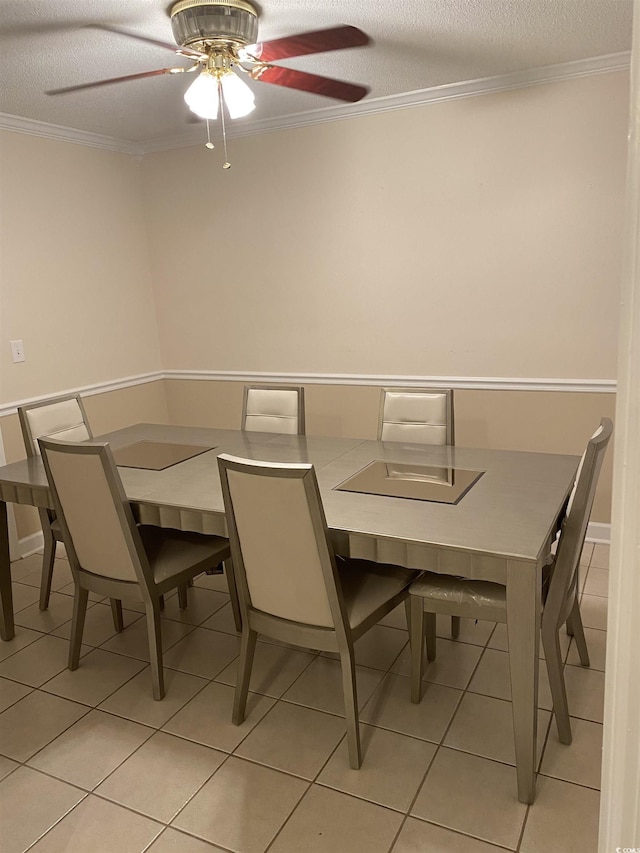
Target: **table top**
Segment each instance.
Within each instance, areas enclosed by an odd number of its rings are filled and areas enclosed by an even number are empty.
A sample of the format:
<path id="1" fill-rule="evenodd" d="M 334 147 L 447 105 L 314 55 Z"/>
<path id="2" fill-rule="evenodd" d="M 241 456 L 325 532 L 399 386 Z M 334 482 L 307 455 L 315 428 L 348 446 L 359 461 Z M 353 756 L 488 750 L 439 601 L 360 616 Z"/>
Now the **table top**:
<path id="1" fill-rule="evenodd" d="M 224 509 L 216 457 L 221 453 L 273 462 L 309 462 L 315 465 L 329 529 L 346 534 L 419 544 L 496 557 L 536 562 L 547 547 L 559 514 L 572 487 L 579 457 L 567 455 L 409 444 L 334 437 L 299 436 L 150 424 L 140 424 L 99 436 L 114 448 L 145 440 L 209 446 L 215 448 L 162 471 L 119 467 L 126 494 L 134 505 L 152 509 L 218 517 L 219 524 L 224 522 Z M 456 505 L 335 490 L 337 486 L 375 459 L 410 465 L 449 466 L 485 472 Z M 0 498 L 23 503 L 37 503 L 32 495 L 37 492 L 38 505 L 48 505 L 48 488 L 40 459 L 27 459 L 0 468 Z M 21 499 L 20 490 L 31 490 L 32 496 Z"/>

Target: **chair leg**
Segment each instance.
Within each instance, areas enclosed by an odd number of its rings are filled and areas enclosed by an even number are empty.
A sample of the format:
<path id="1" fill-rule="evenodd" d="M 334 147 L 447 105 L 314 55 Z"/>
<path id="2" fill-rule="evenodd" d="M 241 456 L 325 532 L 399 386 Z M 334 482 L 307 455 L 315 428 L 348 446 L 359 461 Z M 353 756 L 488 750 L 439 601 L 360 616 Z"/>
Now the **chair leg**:
<path id="1" fill-rule="evenodd" d="M 153 696 L 155 700 L 160 700 L 165 696 L 164 684 L 162 650 L 161 625 L 159 601 L 155 598 L 151 604 L 146 604 L 146 617 L 151 668 Z"/>
<path id="2" fill-rule="evenodd" d="M 427 655 L 428 662 L 436 659 L 436 614 L 428 612 L 425 615 L 425 631 Z"/>
<path id="3" fill-rule="evenodd" d="M 359 722 L 354 654 L 352 645 L 347 651 L 340 652 L 343 692 L 346 721 L 349 764 L 352 769 L 359 769 L 362 761 Z"/>
<path id="4" fill-rule="evenodd" d="M 56 541 L 51 531 L 50 525 L 43 525 L 44 549 L 40 591 L 39 610 L 45 610 L 48 608 L 55 560 Z"/>
<path id="5" fill-rule="evenodd" d="M 542 630 L 542 637 L 544 652 L 553 704 L 553 708 L 559 740 L 565 744 L 571 744 L 572 738 L 565 683 L 563 673 L 563 667 L 558 630 L 548 631 Z"/>
<path id="6" fill-rule="evenodd" d="M 238 632 L 242 632 L 242 620 L 240 606 L 232 561 L 230 558 L 224 562 L 224 573 L 226 577 L 230 596 L 230 601 L 234 619 L 235 627 Z"/>
<path id="7" fill-rule="evenodd" d="M 236 725 L 241 725 L 245 718 L 246 704 L 257 639 L 257 633 L 248 627 L 242 633 L 236 686 L 235 690 L 232 722 Z"/>
<path id="8" fill-rule="evenodd" d="M 424 611 L 423 598 L 411 594 L 410 599 L 411 616 L 410 621 L 411 628 L 410 635 L 411 665 L 411 702 L 417 704 L 421 702 L 421 688 L 424 660 Z"/>
<path id="9" fill-rule="evenodd" d="M 88 591 L 85 589 L 76 585 L 74 596 L 73 610 L 71 631 L 68 664 L 68 668 L 73 671 L 78 668 L 86 612 L 88 599 Z"/>
<path id="10" fill-rule="evenodd" d="M 580 658 L 580 662 L 583 667 L 590 667 L 590 661 L 579 605 L 576 598 L 566 624 L 571 623 L 571 634 L 573 635 L 577 650 Z"/>
<path id="11" fill-rule="evenodd" d="M 187 608 L 188 602 L 188 588 L 187 584 L 178 587 L 178 592 L 179 608 L 183 610 Z"/>
<path id="12" fill-rule="evenodd" d="M 458 639 L 460 634 L 461 618 L 458 616 L 451 616 L 451 635 L 453 639 Z"/>
<path id="13" fill-rule="evenodd" d="M 122 601 L 115 599 L 110 599 L 110 604 L 112 613 L 113 623 L 116 630 L 119 633 L 123 631 L 124 627 L 122 608 Z"/>

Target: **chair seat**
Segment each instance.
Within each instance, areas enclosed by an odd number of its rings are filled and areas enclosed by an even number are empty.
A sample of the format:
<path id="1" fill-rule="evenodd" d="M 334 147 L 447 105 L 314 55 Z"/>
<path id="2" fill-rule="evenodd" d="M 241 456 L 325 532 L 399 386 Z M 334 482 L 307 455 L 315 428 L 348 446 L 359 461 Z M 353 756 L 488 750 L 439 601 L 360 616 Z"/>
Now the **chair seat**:
<path id="1" fill-rule="evenodd" d="M 393 565 L 386 565 L 363 560 L 338 557 L 336 561 L 340 576 L 343 596 L 350 627 L 355 629 L 392 597 L 407 588 L 419 576 L 418 572 Z"/>
<path id="2" fill-rule="evenodd" d="M 190 570 L 198 564 L 202 564 L 202 569 L 215 566 L 229 557 L 229 541 L 223 538 L 191 532 L 140 525 L 138 530 L 157 585 L 173 578 L 182 572 Z"/>
<path id="3" fill-rule="evenodd" d="M 425 572 L 422 576 L 413 583 L 410 588 L 410 594 L 422 597 L 427 600 L 446 602 L 456 606 L 463 605 L 470 605 L 477 607 L 506 608 L 506 586 L 488 581 L 472 580 L 429 572 Z"/>

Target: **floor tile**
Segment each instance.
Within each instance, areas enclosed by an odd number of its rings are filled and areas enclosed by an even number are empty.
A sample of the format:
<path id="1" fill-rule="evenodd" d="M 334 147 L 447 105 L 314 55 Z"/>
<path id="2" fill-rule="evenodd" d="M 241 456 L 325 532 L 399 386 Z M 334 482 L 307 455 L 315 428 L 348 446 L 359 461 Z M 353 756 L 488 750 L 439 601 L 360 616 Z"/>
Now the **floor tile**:
<path id="1" fill-rule="evenodd" d="M 51 826 L 68 812 L 85 796 L 85 792 L 65 783 L 25 767 L 20 767 L 3 780 L 0 784 L 0 824 L 2 828 L 2 853 L 21 853 L 47 831 Z"/>
<path id="2" fill-rule="evenodd" d="M 346 739 L 342 742 L 318 777 L 318 783 L 390 808 L 407 811 L 423 780 L 428 767 L 436 751 L 436 746 L 431 743 L 372 726 L 361 725 L 361 736 L 363 759 L 361 769 L 350 769 Z"/>
<path id="3" fill-rule="evenodd" d="M 517 801 L 516 768 L 479 757 L 441 747 L 437 754 L 410 814 L 455 830 L 478 837 L 483 840 L 515 850 L 527 810 L 527 806 Z"/>
<path id="4" fill-rule="evenodd" d="M 30 849 L 30 853 L 101 853 L 125 853 L 142 853 L 163 828 L 161 824 L 94 796 L 90 795 L 43 837 L 35 846 Z"/>
<path id="5" fill-rule="evenodd" d="M 136 614 L 139 618 L 120 633 L 116 633 L 101 645 L 104 650 L 131 657 L 147 662 L 150 660 L 147 624 L 144 616 Z M 162 618 L 161 623 L 161 636 L 163 653 L 165 652 L 194 630 L 193 626 Z"/>
<path id="6" fill-rule="evenodd" d="M 21 762 L 25 761 L 75 723 L 89 711 L 87 707 L 37 690 L 31 693 L 3 712 L 0 716 L 0 753 Z"/>
<path id="7" fill-rule="evenodd" d="M 231 604 L 227 603 L 203 623 L 201 627 L 203 627 L 239 636 L 239 634 L 236 629 Z"/>
<path id="8" fill-rule="evenodd" d="M 52 591 L 58 591 L 63 587 L 74 582 L 72 573 L 69 564 L 67 560 L 56 559 L 54 563 L 54 568 L 52 577 L 51 588 Z M 21 577 L 20 582 L 40 589 L 42 576 L 42 558 L 40 558 L 40 565 L 32 572 Z"/>
<path id="9" fill-rule="evenodd" d="M 23 684 L 0 677 L 0 713 L 18 701 L 31 692 L 33 688 Z"/>
<path id="10" fill-rule="evenodd" d="M 95 789 L 97 794 L 165 823 L 169 823 L 221 764 L 227 758 L 227 754 L 159 731 L 148 740 Z"/>
<path id="11" fill-rule="evenodd" d="M 148 849 L 145 853 L 216 853 L 217 850 L 221 853 L 228 853 L 221 848 L 171 828 L 166 828 L 162 834 L 158 837 Z"/>
<path id="12" fill-rule="evenodd" d="M 269 853 L 345 853 L 387 853 L 403 819 L 401 814 L 321 786 L 313 785 L 269 849 Z"/>
<path id="13" fill-rule="evenodd" d="M 210 575 L 203 573 L 196 577 L 193 582 L 194 587 L 199 587 L 207 589 L 214 590 L 228 594 L 228 584 L 226 574 L 223 572 Z"/>
<path id="14" fill-rule="evenodd" d="M 594 790 L 543 776 L 538 776 L 535 804 L 529 811 L 520 847 L 521 853 L 538 853 L 555 850 L 565 853 L 596 853 L 598 846 L 598 826 L 600 795 Z"/>
<path id="15" fill-rule="evenodd" d="M 14 637 L 8 641 L 0 640 L 0 662 L 12 656 L 22 649 L 46 635 L 42 633 L 16 625 Z"/>
<path id="16" fill-rule="evenodd" d="M 315 658 L 307 653 L 278 645 L 269 644 L 259 641 L 256 645 L 256 649 L 250 681 L 250 691 L 261 693 L 278 698 L 287 690 Z M 217 676 L 215 680 L 234 686 L 237 682 L 237 674 L 239 659 L 237 658 Z"/>
<path id="17" fill-rule="evenodd" d="M 196 628 L 167 652 L 164 656 L 164 666 L 206 678 L 212 678 L 219 674 L 239 654 L 239 639 L 223 633 L 200 628 Z"/>
<path id="18" fill-rule="evenodd" d="M 590 669 L 605 671 L 607 631 L 588 628 L 584 628 L 585 637 L 590 660 Z M 576 666 L 580 666 L 580 659 L 574 642 L 572 640 L 567 657 L 567 663 Z"/>
<path id="19" fill-rule="evenodd" d="M 45 684 L 42 689 L 69 699 L 89 705 L 97 705 L 146 666 L 143 662 L 97 649 L 93 649 L 81 659 L 78 669 L 73 671 L 66 669 Z"/>
<path id="20" fill-rule="evenodd" d="M 438 743 L 442 738 L 462 695 L 461 691 L 425 681 L 421 704 L 413 704 L 410 700 L 410 679 L 390 674 L 386 676 L 383 682 L 360 713 L 360 720 L 390 730 Z"/>
<path id="21" fill-rule="evenodd" d="M 610 575 L 608 570 L 599 568 L 592 566 L 589 570 L 583 590 L 585 594 L 604 597 L 608 597 L 609 577 Z"/>
<path id="22" fill-rule="evenodd" d="M 460 633 L 457 641 L 482 646 L 486 645 L 493 631 L 495 623 L 482 620 L 478 620 L 466 618 L 461 618 L 460 623 Z M 437 637 L 451 640 L 451 617 L 442 615 L 436 615 L 436 631 Z"/>
<path id="23" fill-rule="evenodd" d="M 437 653 L 435 661 L 428 661 L 425 653 L 424 660 L 424 671 L 423 680 L 461 689 L 465 688 L 468 684 L 482 653 L 482 649 L 476 645 L 451 640 L 437 639 Z M 391 667 L 392 672 L 409 677 L 411 673 L 410 649 L 408 644 L 401 654 Z"/>
<path id="24" fill-rule="evenodd" d="M 356 664 L 358 665 L 382 670 L 386 672 L 405 646 L 408 646 L 408 635 L 406 629 L 402 631 L 377 624 L 356 641 L 354 647 Z M 324 656 L 339 660 L 339 655 L 334 653 L 323 653 Z"/>
<path id="25" fill-rule="evenodd" d="M 580 564 L 587 566 L 590 564 L 594 549 L 595 545 L 591 542 L 585 542 L 582 550 L 580 560 Z"/>
<path id="26" fill-rule="evenodd" d="M 87 609 L 82 639 L 84 644 L 94 647 L 99 646 L 117 633 L 113 623 L 112 611 L 110 605 L 101 603 Z M 67 621 L 51 633 L 56 636 L 69 640 L 71 633 L 71 621 Z M 123 608 L 123 619 L 126 630 L 131 624 L 141 618 L 140 614 Z"/>
<path id="27" fill-rule="evenodd" d="M 11 563 L 11 576 L 13 581 L 20 580 L 21 578 L 37 572 L 41 573 L 43 557 L 41 553 L 35 553 L 26 557 L 16 560 Z"/>
<path id="28" fill-rule="evenodd" d="M 554 722 L 552 726 L 546 746 L 540 770 L 542 774 L 600 790 L 603 734 L 603 725 L 596 723 L 571 717 L 572 743 L 568 745 L 559 742 Z"/>
<path id="29" fill-rule="evenodd" d="M 178 596 L 173 596 L 166 600 L 163 616 L 167 619 L 174 620 L 196 626 L 201 624 L 226 604 L 229 600 L 229 596 L 225 593 L 195 586 L 188 589 L 188 606 L 184 610 L 180 609 Z"/>
<path id="30" fill-rule="evenodd" d="M 380 620 L 379 624 L 383 626 L 393 627 L 400 630 L 407 631 L 407 623 L 405 607 L 404 603 L 398 606 Z"/>
<path id="31" fill-rule="evenodd" d="M 69 642 L 60 638 L 44 635 L 9 658 L 0 663 L 0 675 L 36 687 L 40 686 L 67 667 L 69 648 Z"/>
<path id="32" fill-rule="evenodd" d="M 93 710 L 28 761 L 29 765 L 70 783 L 89 790 L 93 789 L 153 733 L 152 729 L 99 711 Z"/>
<path id="33" fill-rule="evenodd" d="M 29 585 L 19 582 L 13 582 L 12 586 L 13 608 L 15 617 L 26 608 L 29 608 L 39 601 L 39 590 Z M 15 621 L 17 622 L 17 617 Z"/>
<path id="34" fill-rule="evenodd" d="M 608 544 L 604 544 L 596 543 L 594 549 L 590 562 L 590 566 L 605 569 L 609 569 L 610 547 Z"/>
<path id="35" fill-rule="evenodd" d="M 37 601 L 14 615 L 16 623 L 26 627 L 44 632 L 50 632 L 71 619 L 73 608 L 73 599 L 69 596 L 53 591 L 50 596 L 48 609 L 42 612 Z"/>
<path id="36" fill-rule="evenodd" d="M 506 652 L 508 651 L 508 645 L 507 626 L 503 623 L 497 623 L 494 631 L 488 644 L 488 648 L 500 650 Z M 566 630 L 562 629 L 559 635 L 563 661 L 565 659 L 570 643 L 570 637 L 566 634 Z M 542 641 L 540 641 L 539 648 L 540 659 L 544 659 L 544 651 Z"/>
<path id="37" fill-rule="evenodd" d="M 515 754 L 512 707 L 511 702 L 471 693 L 465 693 L 443 743 L 446 746 L 505 763 L 515 765 Z M 552 712 L 539 709 L 537 728 L 537 755 L 539 761 L 547 732 Z"/>
<path id="38" fill-rule="evenodd" d="M 409 817 L 404 825 L 393 848 L 391 853 L 445 853 L 501 853 L 504 849 L 455 832 L 433 824 Z"/>
<path id="39" fill-rule="evenodd" d="M 472 692 L 511 701 L 511 691 L 508 652 L 503 652 L 487 648 L 472 678 L 468 689 Z M 539 670 L 538 697 L 538 706 L 548 710 L 552 710 L 552 701 L 545 662 L 540 659 Z"/>
<path id="40" fill-rule="evenodd" d="M 602 723 L 604 710 L 604 689 L 605 677 L 603 672 L 586 668 L 566 665 L 564 671 L 569 711 L 571 716 Z"/>
<path id="41" fill-rule="evenodd" d="M 606 597 L 583 594 L 580 600 L 580 609 L 583 625 L 582 626 L 607 631 L 608 601 Z"/>
<path id="42" fill-rule="evenodd" d="M 336 714 L 344 717 L 344 704 L 340 663 L 324 657 L 317 657 L 304 671 L 283 697 L 288 701 Z M 383 678 L 383 672 L 363 667 L 356 667 L 356 686 L 359 708 L 363 707 Z"/>
<path id="43" fill-rule="evenodd" d="M 178 712 L 163 726 L 163 730 L 224 751 L 232 752 L 274 704 L 275 700 L 259 694 L 249 693 L 245 721 L 239 726 L 235 726 L 231 721 L 234 693 L 234 688 L 213 681 L 200 692 Z"/>
<path id="44" fill-rule="evenodd" d="M 344 718 L 281 701 L 276 703 L 236 749 L 234 754 L 265 765 L 313 780 L 346 733 Z"/>
<path id="45" fill-rule="evenodd" d="M 101 703 L 98 709 L 156 728 L 161 727 L 181 708 L 207 684 L 207 680 L 169 669 L 164 670 L 165 696 L 161 702 L 153 699 L 150 667 L 145 667 L 142 671 Z"/>
<path id="46" fill-rule="evenodd" d="M 302 780 L 256 764 L 236 758 L 230 757 L 195 796 L 172 823 L 176 828 L 183 829 L 215 844 L 245 853 L 262 853 L 291 813 L 307 789 L 308 783 Z"/>
<path id="47" fill-rule="evenodd" d="M 0 780 L 4 779 L 14 770 L 20 766 L 19 763 L 12 760 L 3 756 L 0 756 Z"/>

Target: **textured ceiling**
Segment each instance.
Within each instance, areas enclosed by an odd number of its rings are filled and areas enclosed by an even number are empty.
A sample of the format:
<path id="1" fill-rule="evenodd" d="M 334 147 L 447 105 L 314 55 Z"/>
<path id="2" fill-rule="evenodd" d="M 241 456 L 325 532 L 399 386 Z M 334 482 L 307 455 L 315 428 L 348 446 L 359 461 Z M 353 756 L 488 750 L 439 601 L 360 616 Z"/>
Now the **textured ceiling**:
<path id="1" fill-rule="evenodd" d="M 291 59 L 279 64 L 371 86 L 367 101 L 458 83 L 624 52 L 631 49 L 632 0 L 339 0 L 262 0 L 259 35 L 262 40 L 348 23 L 363 29 L 373 40 L 372 46 Z M 173 43 L 166 1 L 153 0 L 0 0 L 0 109 L 2 113 L 141 144 L 193 135 L 197 127 L 181 97 L 193 78 L 167 75 L 56 96 L 44 94 L 49 89 L 187 63 L 164 49 L 86 26 L 101 23 Z M 253 82 L 257 106 L 253 114 L 237 121 L 238 131 L 299 114 L 311 115 L 337 104 L 328 98 Z"/>

